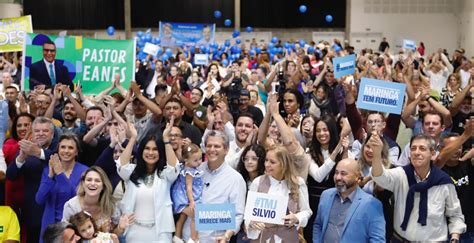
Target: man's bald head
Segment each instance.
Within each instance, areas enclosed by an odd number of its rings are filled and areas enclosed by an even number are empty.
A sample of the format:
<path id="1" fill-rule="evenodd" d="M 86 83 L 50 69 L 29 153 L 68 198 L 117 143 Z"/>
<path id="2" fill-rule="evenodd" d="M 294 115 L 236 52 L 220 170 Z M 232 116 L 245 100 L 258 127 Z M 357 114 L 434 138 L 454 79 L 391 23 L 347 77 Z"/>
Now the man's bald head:
<path id="1" fill-rule="evenodd" d="M 359 175 L 360 175 L 361 172 L 359 164 L 356 160 L 349 158 L 347 158 L 342 160 L 337 164 L 336 169 L 339 168 L 351 173 L 355 173 Z"/>
<path id="2" fill-rule="evenodd" d="M 337 164 L 336 169 L 334 176 L 334 180 L 337 191 L 344 196 L 348 196 L 351 192 L 355 190 L 358 185 L 358 180 L 361 175 L 360 168 L 356 160 L 348 158 L 342 160 Z"/>

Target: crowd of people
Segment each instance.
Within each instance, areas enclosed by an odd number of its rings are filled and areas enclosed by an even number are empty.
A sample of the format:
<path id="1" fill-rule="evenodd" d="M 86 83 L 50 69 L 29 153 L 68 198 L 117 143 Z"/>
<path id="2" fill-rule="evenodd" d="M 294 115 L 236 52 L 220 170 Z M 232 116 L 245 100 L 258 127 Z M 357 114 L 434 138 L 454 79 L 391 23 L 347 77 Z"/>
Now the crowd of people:
<path id="1" fill-rule="evenodd" d="M 21 91 L 14 78 L 21 67 L 2 57 L 3 68 L 0 113 L 0 199 L 0 239 L 9 242 L 235 242 L 442 242 L 474 242 L 473 182 L 474 173 L 474 121 L 472 99 L 474 91 L 474 59 L 465 55 L 464 49 L 455 50 L 451 56 L 447 50 L 440 49 L 434 53 L 425 53 L 424 44 L 416 50 L 393 50 L 385 39 L 379 50 L 364 49 L 354 53 L 354 47 L 335 42 L 292 44 L 279 54 L 270 53 L 267 43 L 259 47 L 259 54 L 242 46 L 240 55 L 210 55 L 209 65 L 193 65 L 193 57 L 199 50 L 175 49 L 175 56 L 165 60 L 151 57 L 136 61 L 136 80 L 132 80 L 128 89 L 123 87 L 119 74 L 109 88 L 96 95 L 84 95 L 81 85 L 73 85 L 56 74 L 54 84 L 47 79 L 33 84 L 28 92 Z M 390 114 L 360 109 L 356 106 L 360 82 L 363 77 L 407 84 L 402 114 Z M 283 226 L 243 219 L 248 191 L 289 197 Z M 194 222 L 196 205 L 229 203 L 235 205 L 235 228 L 217 231 L 198 231 Z M 349 54 L 357 54 L 355 74 L 335 79 L 332 59 Z M 46 43 L 45 62 L 54 63 L 55 43 Z M 412 131 L 406 142 L 398 132 L 405 127 Z"/>

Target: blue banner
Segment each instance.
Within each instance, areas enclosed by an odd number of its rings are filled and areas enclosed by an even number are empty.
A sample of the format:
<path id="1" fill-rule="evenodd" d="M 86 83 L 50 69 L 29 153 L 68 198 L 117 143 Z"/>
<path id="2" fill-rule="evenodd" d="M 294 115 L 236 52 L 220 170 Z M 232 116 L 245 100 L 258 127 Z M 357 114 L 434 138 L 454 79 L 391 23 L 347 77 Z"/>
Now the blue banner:
<path id="1" fill-rule="evenodd" d="M 338 78 L 355 73 L 355 66 L 356 58 L 355 54 L 354 54 L 346 56 L 340 57 L 338 57 L 333 59 L 334 73 L 334 78 Z"/>
<path id="2" fill-rule="evenodd" d="M 367 78 L 362 78 L 361 84 L 360 84 L 358 97 L 357 102 L 357 107 L 360 109 L 364 109 L 377 111 L 385 113 L 400 114 L 403 106 L 406 86 L 405 84 Z"/>
<path id="3" fill-rule="evenodd" d="M 161 41 L 161 45 L 167 47 L 180 47 L 184 45 L 189 46 L 196 46 L 207 45 L 214 42 L 215 34 L 215 24 L 203 24 L 183 23 L 161 22 L 160 20 L 159 27 L 159 36 Z"/>
<path id="4" fill-rule="evenodd" d="M 235 204 L 196 204 L 195 211 L 195 223 L 197 231 L 203 231 L 226 230 L 235 230 L 237 226 L 236 227 L 235 213 Z"/>

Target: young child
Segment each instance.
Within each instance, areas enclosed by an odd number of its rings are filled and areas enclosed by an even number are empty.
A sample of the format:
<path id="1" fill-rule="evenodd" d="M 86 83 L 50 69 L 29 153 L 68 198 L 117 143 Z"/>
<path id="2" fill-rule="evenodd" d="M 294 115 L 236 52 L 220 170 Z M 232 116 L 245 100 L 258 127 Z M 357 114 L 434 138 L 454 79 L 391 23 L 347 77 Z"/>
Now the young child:
<path id="1" fill-rule="evenodd" d="M 74 214 L 70 219 L 70 223 L 76 226 L 78 232 L 82 239 L 82 243 L 119 243 L 117 235 L 109 233 L 100 232 L 96 231 L 97 227 L 94 220 L 90 214 L 84 211 Z"/>
<path id="2" fill-rule="evenodd" d="M 202 152 L 198 146 L 194 144 L 190 144 L 182 148 L 182 158 L 184 161 L 184 167 L 182 164 L 182 169 L 177 179 L 171 189 L 171 195 L 173 202 L 173 210 L 175 214 L 180 214 L 178 221 L 176 223 L 176 231 L 173 240 L 174 243 L 180 242 L 184 242 L 182 239 L 182 230 L 187 217 L 194 219 L 194 212 L 195 204 L 200 202 L 203 186 L 203 182 L 201 177 L 203 173 L 202 170 L 198 169 L 202 162 Z M 194 220 L 191 220 L 191 240 L 187 242 L 198 242 L 198 234 L 195 228 Z"/>

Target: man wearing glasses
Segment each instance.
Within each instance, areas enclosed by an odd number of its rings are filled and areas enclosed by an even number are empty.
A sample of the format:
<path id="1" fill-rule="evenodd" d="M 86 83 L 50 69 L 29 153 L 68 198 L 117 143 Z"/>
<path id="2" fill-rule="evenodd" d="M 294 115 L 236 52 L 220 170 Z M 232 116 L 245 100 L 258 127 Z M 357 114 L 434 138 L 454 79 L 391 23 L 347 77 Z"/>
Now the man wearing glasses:
<path id="1" fill-rule="evenodd" d="M 70 77 L 69 72 L 67 67 L 63 65 L 63 61 L 56 60 L 56 48 L 55 43 L 50 40 L 48 40 L 43 43 L 43 59 L 35 63 L 31 64 L 30 69 L 30 90 L 33 90 L 35 86 L 40 85 L 44 85 L 48 88 L 53 88 L 56 84 L 61 83 L 69 86 L 72 92 L 74 87 Z"/>

